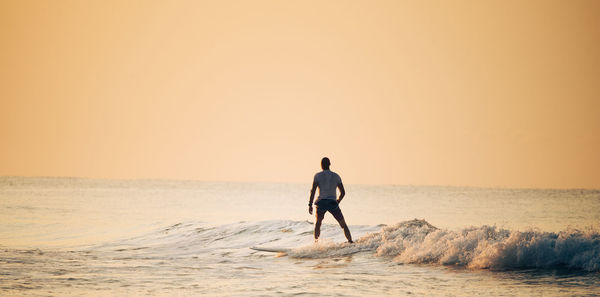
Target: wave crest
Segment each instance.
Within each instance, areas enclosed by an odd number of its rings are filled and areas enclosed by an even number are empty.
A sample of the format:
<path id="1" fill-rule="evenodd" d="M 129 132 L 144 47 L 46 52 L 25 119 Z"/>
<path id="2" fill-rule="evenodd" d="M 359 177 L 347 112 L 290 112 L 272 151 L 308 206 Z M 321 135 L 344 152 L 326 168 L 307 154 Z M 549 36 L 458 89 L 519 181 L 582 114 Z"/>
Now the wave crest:
<path id="1" fill-rule="evenodd" d="M 359 249 L 370 247 L 374 249 L 377 256 L 393 257 L 394 261 L 405 263 L 434 263 L 446 265 L 457 265 L 472 268 L 495 269 L 534 268 L 566 267 L 572 269 L 580 269 L 588 271 L 600 271 L 600 233 L 594 230 L 583 231 L 572 229 L 557 233 L 533 231 L 520 232 L 501 229 L 491 226 L 472 227 L 458 231 L 454 231 L 438 229 L 424 220 L 412 220 L 385 227 L 379 232 L 368 234 L 356 241 Z"/>
<path id="2" fill-rule="evenodd" d="M 354 244 L 336 243 L 327 239 L 343 240 L 343 233 L 337 225 L 325 224 L 322 228 L 322 238 L 318 244 L 310 244 L 314 227 L 310 222 L 288 221 L 240 222 L 226 225 L 214 226 L 192 222 L 177 224 L 165 229 L 138 237 L 101 246 L 96 248 L 127 252 L 129 257 L 142 257 L 168 255 L 172 257 L 185 257 L 205 253 L 227 254 L 238 253 L 245 255 L 256 252 L 247 248 L 251 246 L 297 247 L 287 253 L 290 257 L 301 258 L 320 258 L 341 257 L 362 252 L 366 252 L 401 263 L 419 263 L 462 266 L 471 268 L 500 270 L 511 269 L 565 267 L 571 269 L 595 272 L 600 271 L 600 232 L 591 228 L 586 230 L 568 229 L 557 233 L 532 230 L 528 231 L 517 231 L 488 226 L 471 227 L 456 231 L 437 228 L 426 221 L 415 219 L 388 226 L 350 226 L 353 234 L 364 234 Z"/>

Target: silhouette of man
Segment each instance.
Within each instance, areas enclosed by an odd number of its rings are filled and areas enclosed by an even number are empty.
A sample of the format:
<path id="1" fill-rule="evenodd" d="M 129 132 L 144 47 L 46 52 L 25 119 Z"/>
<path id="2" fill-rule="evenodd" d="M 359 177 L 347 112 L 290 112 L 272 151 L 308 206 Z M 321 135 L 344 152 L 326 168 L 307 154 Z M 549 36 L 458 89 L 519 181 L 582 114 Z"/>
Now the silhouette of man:
<path id="1" fill-rule="evenodd" d="M 323 170 L 315 175 L 312 187 L 310 194 L 309 207 L 308 211 L 312 216 L 313 210 L 312 206 L 317 186 L 319 189 L 319 195 L 315 203 L 316 207 L 316 220 L 314 232 L 315 241 L 317 241 L 320 235 L 321 224 L 325 214 L 328 210 L 333 215 L 343 229 L 346 237 L 349 243 L 353 243 L 350 231 L 344 219 L 341 209 L 339 208 L 339 204 L 346 194 L 340 177 L 337 173 L 330 171 L 330 160 L 325 156 L 321 161 L 321 166 Z M 336 201 L 336 191 L 338 187 L 340 191 L 340 196 Z"/>

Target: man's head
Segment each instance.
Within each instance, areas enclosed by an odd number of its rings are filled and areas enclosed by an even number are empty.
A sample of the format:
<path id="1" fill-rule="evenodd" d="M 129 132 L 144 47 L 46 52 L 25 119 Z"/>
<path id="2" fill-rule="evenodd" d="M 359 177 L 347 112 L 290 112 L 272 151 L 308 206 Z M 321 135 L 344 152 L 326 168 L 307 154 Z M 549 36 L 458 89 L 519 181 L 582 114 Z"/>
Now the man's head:
<path id="1" fill-rule="evenodd" d="M 323 170 L 329 170 L 331 162 L 330 164 L 330 162 L 329 158 L 325 157 L 323 158 L 322 158 L 321 162 L 321 166 Z"/>

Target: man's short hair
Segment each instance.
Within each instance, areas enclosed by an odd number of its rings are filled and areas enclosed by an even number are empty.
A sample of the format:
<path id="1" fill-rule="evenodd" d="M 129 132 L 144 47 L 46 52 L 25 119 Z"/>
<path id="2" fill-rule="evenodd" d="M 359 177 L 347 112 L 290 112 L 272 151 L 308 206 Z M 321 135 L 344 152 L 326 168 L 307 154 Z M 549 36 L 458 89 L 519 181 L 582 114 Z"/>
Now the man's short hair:
<path id="1" fill-rule="evenodd" d="M 329 158 L 325 157 L 323 159 L 322 157 L 321 164 L 322 168 L 324 169 L 329 167 L 331 163 L 330 162 Z"/>

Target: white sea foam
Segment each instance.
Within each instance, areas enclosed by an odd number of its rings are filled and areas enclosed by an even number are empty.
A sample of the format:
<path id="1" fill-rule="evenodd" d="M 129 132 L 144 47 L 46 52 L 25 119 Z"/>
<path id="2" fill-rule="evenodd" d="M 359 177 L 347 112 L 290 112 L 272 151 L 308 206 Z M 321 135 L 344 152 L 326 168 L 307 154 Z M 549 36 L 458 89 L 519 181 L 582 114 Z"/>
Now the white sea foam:
<path id="1" fill-rule="evenodd" d="M 302 247 L 288 253 L 294 257 L 307 258 L 341 256 L 366 251 L 373 251 L 375 255 L 390 258 L 397 262 L 406 263 L 423 263 L 465 266 L 471 268 L 496 269 L 537 268 L 564 267 L 589 271 L 600 271 L 600 233 L 595 230 L 582 231 L 571 229 L 556 233 L 533 231 L 511 231 L 490 226 L 472 227 L 457 231 L 444 230 L 436 228 L 424 220 L 412 220 L 384 227 L 378 232 L 370 233 L 358 239 L 354 245 L 326 243 Z"/>
<path id="2" fill-rule="evenodd" d="M 472 227 L 457 231 L 437 228 L 425 221 L 416 219 L 389 226 L 350 226 L 354 233 L 360 237 L 353 245 L 345 242 L 336 243 L 344 240 L 342 230 L 336 225 L 323 225 L 322 237 L 318 243 L 312 243 L 312 223 L 305 221 L 282 221 L 242 222 L 211 227 L 201 223 L 182 223 L 142 236 L 106 245 L 101 248 L 122 251 L 129 250 L 131 254 L 138 254 L 145 257 L 153 255 L 187 256 L 194 254 L 227 252 L 241 255 L 255 252 L 246 248 L 252 246 L 292 248 L 288 255 L 295 258 L 327 258 L 347 256 L 358 253 L 369 253 L 401 263 L 420 263 L 461 266 L 470 268 L 499 270 L 529 268 L 541 268 L 564 267 L 571 269 L 590 271 L 600 271 L 600 233 L 594 229 L 585 230 L 569 229 L 557 233 L 534 231 L 513 231 L 490 226 Z"/>

